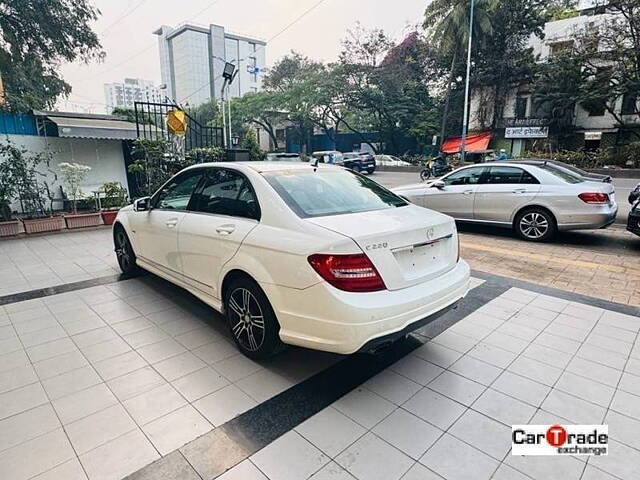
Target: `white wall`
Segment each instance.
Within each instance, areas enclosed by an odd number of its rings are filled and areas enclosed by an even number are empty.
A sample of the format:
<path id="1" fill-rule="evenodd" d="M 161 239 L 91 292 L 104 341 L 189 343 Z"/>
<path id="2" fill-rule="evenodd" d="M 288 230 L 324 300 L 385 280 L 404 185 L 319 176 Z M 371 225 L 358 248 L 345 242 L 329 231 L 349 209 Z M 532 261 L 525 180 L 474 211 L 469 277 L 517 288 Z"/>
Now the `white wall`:
<path id="1" fill-rule="evenodd" d="M 77 163 L 90 166 L 91 170 L 88 174 L 85 184 L 81 187 L 85 196 L 93 196 L 92 191 L 98 190 L 100 186 L 107 182 L 118 181 L 129 190 L 121 140 L 104 140 L 69 138 L 15 135 L 10 135 L 0 138 L 0 142 L 8 139 L 17 146 L 22 146 L 33 152 L 47 151 L 51 153 L 53 158 L 49 168 L 59 175 L 55 190 L 59 190 L 58 185 L 62 184 L 64 191 L 68 194 L 68 188 L 64 185 L 57 165 L 64 162 Z M 14 204 L 14 209 L 18 208 L 18 204 Z M 42 168 L 43 174 L 46 169 Z M 54 177 L 50 174 L 49 179 Z"/>

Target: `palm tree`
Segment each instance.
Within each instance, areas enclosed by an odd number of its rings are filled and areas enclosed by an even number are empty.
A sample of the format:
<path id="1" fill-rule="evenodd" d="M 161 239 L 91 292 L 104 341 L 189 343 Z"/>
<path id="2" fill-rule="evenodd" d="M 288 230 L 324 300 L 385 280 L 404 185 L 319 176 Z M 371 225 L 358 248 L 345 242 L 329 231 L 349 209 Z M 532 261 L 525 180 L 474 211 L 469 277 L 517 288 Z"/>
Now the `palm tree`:
<path id="1" fill-rule="evenodd" d="M 433 0 L 426 9 L 424 27 L 427 31 L 430 42 L 437 47 L 441 54 L 451 57 L 451 63 L 446 90 L 446 94 L 441 126 L 441 142 L 444 141 L 448 119 L 452 85 L 458 60 L 463 57 L 468 44 L 469 22 L 469 17 L 471 5 L 471 0 Z M 496 0 L 475 0 L 474 13 L 474 23 L 473 36 L 476 41 L 481 42 L 494 31 L 491 20 L 491 14 L 496 4 Z"/>

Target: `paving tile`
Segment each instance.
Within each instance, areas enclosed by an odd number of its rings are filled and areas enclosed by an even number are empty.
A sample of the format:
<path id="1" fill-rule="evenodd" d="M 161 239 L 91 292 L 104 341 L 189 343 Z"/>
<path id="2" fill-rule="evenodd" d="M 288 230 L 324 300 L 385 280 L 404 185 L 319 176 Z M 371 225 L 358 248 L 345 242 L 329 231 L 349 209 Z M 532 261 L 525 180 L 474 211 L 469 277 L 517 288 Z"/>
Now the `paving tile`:
<path id="1" fill-rule="evenodd" d="M 408 355 L 389 367 L 389 369 L 421 385 L 426 385 L 443 372 L 443 368 L 414 355 Z"/>
<path id="2" fill-rule="evenodd" d="M 632 394 L 640 396 L 640 377 L 629 373 L 623 373 L 619 383 L 618 388 Z"/>
<path id="3" fill-rule="evenodd" d="M 63 430 L 60 428 L 11 448 L 0 453 L 0 478 L 15 480 L 25 480 L 46 471 L 75 457 L 73 450 Z"/>
<path id="4" fill-rule="evenodd" d="M 42 380 L 80 368 L 87 365 L 88 363 L 86 359 L 79 350 L 74 350 L 74 351 L 49 359 L 38 362 L 34 364 L 35 371 Z"/>
<path id="5" fill-rule="evenodd" d="M 527 424 L 535 412 L 535 408 L 516 399 L 489 388 L 484 392 L 472 406 L 473 409 L 509 426 L 516 424 Z"/>
<path id="6" fill-rule="evenodd" d="M 270 480 L 248 459 L 243 461 L 219 477 L 218 480 Z"/>
<path id="7" fill-rule="evenodd" d="M 33 480 L 87 480 L 87 477 L 78 459 L 74 457 L 74 458 L 51 469 L 37 476 L 33 477 Z"/>
<path id="8" fill-rule="evenodd" d="M 194 355 L 190 352 L 185 352 L 154 364 L 154 367 L 166 380 L 171 381 L 203 368 L 206 364 L 199 358 Z"/>
<path id="9" fill-rule="evenodd" d="M 403 376 L 396 373 L 390 369 L 386 369 L 365 382 L 364 386 L 375 393 L 397 405 L 401 405 L 423 387 L 419 384 L 414 382 Z"/>
<path id="10" fill-rule="evenodd" d="M 251 461 L 271 480 L 295 480 L 308 478 L 330 460 L 320 451 L 296 432 L 291 430 L 252 456 Z M 283 462 L 284 457 L 287 461 Z"/>
<path id="11" fill-rule="evenodd" d="M 44 329 L 59 327 L 58 321 L 52 315 L 39 318 L 17 323 L 12 327 L 0 327 L 0 339 L 4 339 L 16 336 L 16 332 L 21 335 L 38 331 Z"/>
<path id="12" fill-rule="evenodd" d="M 473 478 L 475 480 L 489 479 L 500 463 L 479 450 L 472 447 L 448 434 L 446 434 L 438 440 L 434 446 L 429 449 L 419 462 L 446 478 L 452 480 Z"/>
<path id="13" fill-rule="evenodd" d="M 612 387 L 616 387 L 621 376 L 621 371 L 584 359 L 575 357 L 565 369 L 568 371 Z"/>
<path id="14" fill-rule="evenodd" d="M 234 385 L 229 385 L 196 401 L 193 404 L 204 417 L 215 426 L 219 426 L 240 414 L 256 406 L 256 402 Z"/>
<path id="15" fill-rule="evenodd" d="M 259 403 L 263 402 L 295 385 L 293 381 L 276 372 L 265 369 L 262 369 L 234 383 L 237 386 Z"/>
<path id="16" fill-rule="evenodd" d="M 443 478 L 434 472 L 423 465 L 419 463 L 415 463 L 409 470 L 402 478 L 402 480 L 440 480 Z"/>
<path id="17" fill-rule="evenodd" d="M 116 339 L 118 335 L 111 327 L 107 326 L 93 330 L 74 335 L 72 336 L 73 340 L 80 348 L 87 347 L 97 344 Z"/>
<path id="18" fill-rule="evenodd" d="M 573 357 L 574 355 L 564 352 L 538 344 L 532 343 L 522 353 L 523 356 L 540 362 L 553 367 L 563 369 L 566 367 Z"/>
<path id="19" fill-rule="evenodd" d="M 549 386 L 553 386 L 562 373 L 562 370 L 526 357 L 518 357 L 507 369 L 507 370 L 535 381 Z"/>
<path id="20" fill-rule="evenodd" d="M 183 406 L 188 402 L 169 384 L 162 385 L 131 398 L 122 403 L 131 416 L 139 425 L 143 425 L 149 422 L 165 415 Z"/>
<path id="21" fill-rule="evenodd" d="M 608 336 L 600 335 L 592 333 L 589 337 L 585 342 L 587 344 L 597 346 L 597 347 L 626 355 L 629 355 L 631 351 L 633 342 L 630 343 L 626 341 L 617 340 Z"/>
<path id="22" fill-rule="evenodd" d="M 511 352 L 519 355 L 529 344 L 529 342 L 500 332 L 495 331 L 483 340 L 483 342 Z"/>
<path id="23" fill-rule="evenodd" d="M 640 420 L 634 419 L 625 415 L 622 415 L 614 411 L 608 411 L 603 423 L 609 425 L 609 433 L 610 437 L 626 445 L 634 448 L 640 451 L 640 437 L 638 434 L 640 431 Z"/>
<path id="24" fill-rule="evenodd" d="M 497 332 L 511 336 L 525 341 L 530 342 L 539 334 L 539 330 L 536 328 L 512 322 L 507 322 L 495 330 Z"/>
<path id="25" fill-rule="evenodd" d="M 91 451 L 80 456 L 80 460 L 88 474 L 91 480 L 118 480 L 134 472 L 159 458 L 157 451 L 139 430 L 134 430 L 98 447 Z"/>
<path id="26" fill-rule="evenodd" d="M 236 355 L 216 363 L 213 365 L 216 370 L 230 381 L 235 382 L 252 374 L 264 368 L 259 364 L 249 359 L 241 354 L 236 354 Z"/>
<path id="27" fill-rule="evenodd" d="M 635 341 L 636 333 L 625 329 L 621 329 L 613 326 L 607 325 L 598 325 L 593 329 L 592 334 L 602 337 L 607 337 L 618 341 L 622 341 L 631 344 Z"/>
<path id="28" fill-rule="evenodd" d="M 402 406 L 404 409 L 416 415 L 422 419 L 444 430 L 448 429 L 462 414 L 466 409 L 466 407 L 428 388 L 424 388 Z"/>
<path id="29" fill-rule="evenodd" d="M 75 370 L 43 380 L 42 383 L 50 399 L 54 400 L 59 398 L 101 383 L 102 381 L 93 368 L 89 365 Z"/>
<path id="30" fill-rule="evenodd" d="M 571 327 L 565 323 L 562 323 L 563 316 L 561 315 L 545 329 L 545 333 L 554 335 L 574 341 L 580 342 L 584 342 L 589 334 L 589 329 Z M 567 317 L 565 318 L 573 320 L 573 317 Z"/>
<path id="31" fill-rule="evenodd" d="M 65 331 L 59 324 L 55 326 L 34 332 L 22 334 L 20 335 L 20 339 L 25 348 L 33 347 L 42 344 L 67 337 L 67 333 Z"/>
<path id="32" fill-rule="evenodd" d="M 65 428 L 67 433 L 73 445 L 76 452 L 81 455 L 103 444 L 137 428 L 134 422 L 121 405 L 118 404 L 88 416 L 69 424 Z"/>
<path id="33" fill-rule="evenodd" d="M 121 402 L 127 399 L 166 383 L 162 377 L 151 367 L 145 367 L 107 381 L 108 386 Z"/>
<path id="34" fill-rule="evenodd" d="M 400 478 L 407 472 L 414 462 L 411 458 L 382 440 L 372 433 L 368 433 L 357 441 L 336 458 L 336 462 L 357 478 L 365 478 L 373 480 L 395 480 Z"/>
<path id="35" fill-rule="evenodd" d="M 606 408 L 593 404 L 581 399 L 557 390 L 552 390 L 541 406 L 544 410 L 568 419 L 575 423 L 579 424 L 596 425 L 601 423 L 606 412 Z"/>
<path id="36" fill-rule="evenodd" d="M 235 441 L 229 438 L 224 429 L 218 428 L 207 433 L 188 443 L 179 450 L 192 467 L 196 470 L 200 477 L 209 479 L 217 477 L 242 461 L 246 459 L 251 452 L 248 451 Z M 210 452 L 216 452 L 216 455 L 211 455 Z"/>
<path id="37" fill-rule="evenodd" d="M 165 456 L 128 476 L 126 480 L 201 480 L 201 478 L 178 450 Z"/>
<path id="38" fill-rule="evenodd" d="M 34 363 L 51 358 L 77 350 L 77 348 L 70 338 L 61 338 L 44 344 L 32 347 L 26 349 L 27 354 L 32 362 Z"/>
<path id="39" fill-rule="evenodd" d="M 51 405 L 48 403 L 40 406 L 12 416 L 0 421 L 0 452 L 37 437 L 45 433 L 58 429 L 61 425 Z"/>
<path id="40" fill-rule="evenodd" d="M 571 303 L 565 307 L 561 314 L 572 316 L 581 319 L 592 321 L 597 321 L 603 315 L 604 311 L 602 308 L 594 307 L 579 303 Z"/>
<path id="41" fill-rule="evenodd" d="M 23 412 L 48 402 L 48 399 L 42 386 L 40 383 L 34 383 L 29 385 L 15 389 L 0 395 L 0 419 L 6 418 L 21 412 Z"/>
<path id="42" fill-rule="evenodd" d="M 94 363 L 123 354 L 131 350 L 131 348 L 125 341 L 118 337 L 107 341 L 84 347 L 79 348 L 90 362 Z"/>
<path id="43" fill-rule="evenodd" d="M 65 425 L 102 410 L 119 402 L 103 382 L 96 385 L 53 401 L 52 403 L 61 421 Z"/>
<path id="44" fill-rule="evenodd" d="M 465 319 L 458 323 L 466 322 L 482 326 L 491 330 L 492 330 L 504 323 L 504 320 L 476 311 L 464 318 Z"/>
<path id="45" fill-rule="evenodd" d="M 205 324 L 201 321 L 195 318 L 181 318 L 183 319 L 174 320 L 163 323 L 160 328 L 173 338 L 177 336 L 199 328 L 202 328 Z"/>
<path id="46" fill-rule="evenodd" d="M 534 343 L 558 350 L 562 352 L 568 353 L 573 355 L 580 347 L 581 343 L 578 341 L 556 335 L 547 332 L 543 332 L 532 342 Z"/>
<path id="47" fill-rule="evenodd" d="M 140 317 L 132 318 L 132 319 L 117 323 L 113 324 L 111 328 L 116 331 L 119 335 L 124 336 L 138 332 L 153 327 L 154 325 L 151 321 L 141 315 Z"/>
<path id="48" fill-rule="evenodd" d="M 171 383 L 189 402 L 193 402 L 228 385 L 230 382 L 211 367 L 207 367 L 180 378 Z"/>
<path id="49" fill-rule="evenodd" d="M 504 463 L 502 463 L 498 468 L 491 480 L 529 480 L 532 478 L 518 471 Z"/>
<path id="50" fill-rule="evenodd" d="M 640 359 L 629 358 L 628 361 L 624 367 L 624 371 L 632 374 L 638 376 L 640 376 Z"/>
<path id="51" fill-rule="evenodd" d="M 110 380 L 142 368 L 148 365 L 146 361 L 136 352 L 132 350 L 125 353 L 94 363 L 93 366 L 100 376 L 106 381 Z"/>
<path id="52" fill-rule="evenodd" d="M 360 387 L 353 390 L 335 402 L 332 406 L 342 413 L 366 428 L 371 428 L 380 421 L 391 413 L 395 409 L 395 405 L 367 389 Z"/>
<path id="53" fill-rule="evenodd" d="M 13 352 L 2 355 L 0 355 L 0 372 L 11 370 L 24 366 L 30 365 L 30 362 L 24 350 L 20 349 Z"/>
<path id="54" fill-rule="evenodd" d="M 460 353 L 465 353 L 476 345 L 479 339 L 472 338 L 455 332 L 450 329 L 448 329 L 431 340 L 434 343 L 451 349 Z M 487 334 L 491 332 L 488 330 Z"/>
<path id="55" fill-rule="evenodd" d="M 605 310 L 603 314 L 600 319 L 599 323 L 603 325 L 611 325 L 620 328 L 636 332 L 640 331 L 640 324 L 638 320 L 638 317 L 624 314 L 608 310 Z"/>
<path id="56" fill-rule="evenodd" d="M 438 377 L 428 384 L 428 387 L 436 391 L 465 405 L 470 406 L 481 394 L 485 390 L 485 386 L 449 371 L 445 371 Z"/>
<path id="57" fill-rule="evenodd" d="M 481 340 L 491 333 L 495 328 L 504 323 L 502 320 L 477 312 L 475 317 L 467 317 L 451 326 L 447 331 L 453 332 L 460 335 L 471 338 L 475 340 L 474 344 Z"/>
<path id="58" fill-rule="evenodd" d="M 0 394 L 21 387 L 37 382 L 38 378 L 32 366 L 30 365 L 25 365 L 1 372 L 0 373 Z"/>
<path id="59" fill-rule="evenodd" d="M 522 401 L 537 408 L 543 401 L 552 387 L 547 386 L 508 371 L 504 371 L 501 375 L 491 386 L 491 388 Z"/>
<path id="60" fill-rule="evenodd" d="M 615 393 L 610 409 L 617 412 L 631 417 L 640 421 L 640 397 L 620 390 Z"/>
<path id="61" fill-rule="evenodd" d="M 197 348 L 214 342 L 218 342 L 225 339 L 223 335 L 215 331 L 212 327 L 206 326 L 176 336 L 175 339 L 190 351 Z"/>
<path id="62" fill-rule="evenodd" d="M 589 402 L 594 403 L 603 407 L 608 407 L 615 391 L 615 389 L 601 383 L 590 380 L 586 378 L 566 371 L 560 378 L 555 387 L 558 390 L 571 394 Z"/>
<path id="63" fill-rule="evenodd" d="M 184 406 L 150 422 L 142 427 L 144 432 L 161 455 L 166 455 L 207 432 L 213 428 L 211 424 L 189 404 Z"/>
<path id="64" fill-rule="evenodd" d="M 184 347 L 173 339 L 167 337 L 167 339 L 151 344 L 142 346 L 137 348 L 138 353 L 148 362 L 153 364 L 180 354 L 186 351 Z"/>
<path id="65" fill-rule="evenodd" d="M 580 461 L 570 456 L 549 456 L 543 457 L 531 456 L 518 456 L 508 455 L 505 460 L 507 464 L 522 473 L 526 473 L 528 476 L 537 480 L 546 480 L 552 478 L 556 479 L 573 480 L 579 479 L 584 468 L 584 464 Z M 545 461 L 539 461 L 542 457 Z"/>
<path id="66" fill-rule="evenodd" d="M 608 474 L 603 471 L 589 465 L 588 464 L 580 480 L 616 480 L 616 477 Z"/>
<path id="67" fill-rule="evenodd" d="M 443 431 L 425 422 L 403 409 L 397 409 L 376 426 L 372 431 L 374 433 L 415 460 L 419 459 L 443 433 Z"/>
<path id="68" fill-rule="evenodd" d="M 511 428 L 471 409 L 465 412 L 447 432 L 469 444 L 498 460 L 501 461 L 511 448 Z"/>
<path id="69" fill-rule="evenodd" d="M 540 295 L 530 302 L 531 306 L 537 307 L 555 312 L 561 312 L 569 305 L 569 301 L 545 295 Z"/>
<path id="70" fill-rule="evenodd" d="M 468 352 L 466 356 L 481 360 L 485 362 L 500 368 L 505 368 L 518 356 L 514 353 L 499 347 L 482 342 L 481 342 Z"/>
<path id="71" fill-rule="evenodd" d="M 208 364 L 211 365 L 223 360 L 234 356 L 238 354 L 237 347 L 227 340 L 220 340 L 220 341 L 209 343 L 193 349 L 192 352 Z"/>
<path id="72" fill-rule="evenodd" d="M 635 479 L 640 478 L 640 451 L 631 448 L 613 440 L 609 441 L 609 452 L 607 456 L 591 457 L 589 463 L 595 467 L 622 479 Z"/>
<path id="73" fill-rule="evenodd" d="M 432 342 L 429 342 L 424 345 L 416 349 L 413 353 L 420 358 L 443 368 L 447 368 L 461 357 L 462 353 L 456 351 L 437 344 Z"/>
<path id="74" fill-rule="evenodd" d="M 364 428 L 331 406 L 322 410 L 299 425 L 294 429 L 301 435 L 327 455 L 333 458 L 366 432 Z"/>

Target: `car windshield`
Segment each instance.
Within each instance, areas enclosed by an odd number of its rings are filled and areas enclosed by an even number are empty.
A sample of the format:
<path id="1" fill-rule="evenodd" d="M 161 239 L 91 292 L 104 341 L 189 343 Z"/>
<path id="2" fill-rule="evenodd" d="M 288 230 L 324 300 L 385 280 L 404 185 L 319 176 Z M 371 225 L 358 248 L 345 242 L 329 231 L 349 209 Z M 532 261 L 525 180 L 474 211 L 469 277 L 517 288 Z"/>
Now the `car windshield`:
<path id="1" fill-rule="evenodd" d="M 406 201 L 375 182 L 365 177 L 346 170 L 336 169 L 310 169 L 306 171 L 290 171 L 270 172 L 263 174 L 266 179 L 295 213 L 302 218 L 336 215 L 401 207 L 407 205 Z"/>
<path id="2" fill-rule="evenodd" d="M 563 180 L 568 183 L 575 184 L 585 182 L 584 178 L 578 175 L 574 174 L 569 171 L 548 163 L 543 165 L 539 165 L 539 169 L 540 168 L 546 171 Z"/>

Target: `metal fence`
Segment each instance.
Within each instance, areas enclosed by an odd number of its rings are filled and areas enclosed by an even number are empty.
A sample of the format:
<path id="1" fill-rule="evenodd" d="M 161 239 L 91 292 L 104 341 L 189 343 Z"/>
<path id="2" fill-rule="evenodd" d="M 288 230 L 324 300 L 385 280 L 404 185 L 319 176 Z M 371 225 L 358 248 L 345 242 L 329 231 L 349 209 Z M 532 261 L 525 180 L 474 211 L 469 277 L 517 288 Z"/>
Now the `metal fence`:
<path id="1" fill-rule="evenodd" d="M 165 103 L 141 102 L 135 102 L 134 107 L 137 133 L 137 137 L 146 139 L 155 140 L 164 139 L 168 141 L 173 141 L 175 137 L 168 131 L 166 124 L 167 115 L 169 111 L 180 108 L 177 105 Z M 184 150 L 187 151 L 197 148 L 210 147 L 223 147 L 223 130 L 219 127 L 213 127 L 201 125 L 198 121 L 185 112 L 187 121 L 187 127 L 184 139 Z"/>

